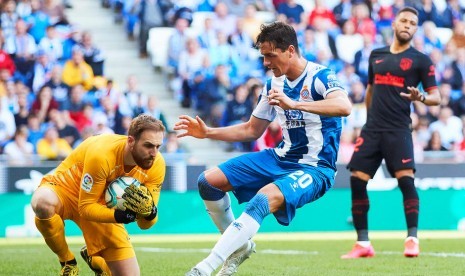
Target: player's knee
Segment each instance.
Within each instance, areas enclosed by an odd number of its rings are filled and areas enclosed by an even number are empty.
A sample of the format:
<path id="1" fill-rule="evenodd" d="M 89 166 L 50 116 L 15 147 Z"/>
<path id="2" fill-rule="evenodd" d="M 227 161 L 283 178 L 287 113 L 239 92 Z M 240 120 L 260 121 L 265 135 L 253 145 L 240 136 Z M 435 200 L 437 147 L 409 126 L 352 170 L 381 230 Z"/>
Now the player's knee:
<path id="1" fill-rule="evenodd" d="M 263 220 L 266 216 L 270 214 L 269 203 L 267 195 L 266 195 L 262 193 L 258 193 L 249 201 L 244 211 L 246 213 L 253 218 L 260 224 L 261 224 Z"/>
<path id="2" fill-rule="evenodd" d="M 198 178 L 198 185 L 199 193 L 202 199 L 204 200 L 215 201 L 219 200 L 225 196 L 225 192 L 224 192 L 217 188 L 211 185 L 206 178 L 204 173 L 201 173 L 199 177 Z"/>
<path id="3" fill-rule="evenodd" d="M 371 179 L 371 176 L 369 174 L 359 171 L 352 171 L 351 173 L 351 177 L 354 177 L 367 182 Z"/>
<path id="4" fill-rule="evenodd" d="M 414 179 L 414 178 L 409 176 L 405 176 L 398 179 L 398 184 L 399 188 L 404 196 L 404 197 L 409 198 L 418 198 L 418 194 L 415 186 Z"/>
<path id="5" fill-rule="evenodd" d="M 46 189 L 38 189 L 34 194 L 31 200 L 31 206 L 37 217 L 43 219 L 51 217 L 55 214 L 59 204 L 59 200 L 56 194 Z"/>

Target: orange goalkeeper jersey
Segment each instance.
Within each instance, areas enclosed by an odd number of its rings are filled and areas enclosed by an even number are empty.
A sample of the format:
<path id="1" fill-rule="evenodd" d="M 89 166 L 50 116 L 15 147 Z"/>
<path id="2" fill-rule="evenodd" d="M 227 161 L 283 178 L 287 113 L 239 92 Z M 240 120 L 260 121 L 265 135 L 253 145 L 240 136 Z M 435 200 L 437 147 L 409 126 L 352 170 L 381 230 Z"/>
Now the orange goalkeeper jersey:
<path id="1" fill-rule="evenodd" d="M 138 166 L 133 167 L 128 173 L 125 173 L 123 161 L 123 154 L 125 146 L 127 142 L 127 136 L 111 134 L 104 134 L 88 138 L 75 149 L 57 168 L 52 174 L 45 176 L 44 180 L 55 184 L 65 191 L 68 195 L 77 199 L 79 212 L 80 216 L 88 220 L 98 222 L 115 222 L 114 217 L 114 210 L 110 209 L 105 206 L 104 197 L 105 190 L 110 182 L 119 177 L 124 176 L 130 176 L 135 178 L 147 187 L 153 198 L 155 205 L 158 205 L 160 193 L 165 175 L 165 162 L 162 155 L 158 152 L 152 167 L 146 171 Z M 157 219 L 150 221 L 140 219 L 137 222 L 142 229 L 146 229 L 155 223 Z"/>

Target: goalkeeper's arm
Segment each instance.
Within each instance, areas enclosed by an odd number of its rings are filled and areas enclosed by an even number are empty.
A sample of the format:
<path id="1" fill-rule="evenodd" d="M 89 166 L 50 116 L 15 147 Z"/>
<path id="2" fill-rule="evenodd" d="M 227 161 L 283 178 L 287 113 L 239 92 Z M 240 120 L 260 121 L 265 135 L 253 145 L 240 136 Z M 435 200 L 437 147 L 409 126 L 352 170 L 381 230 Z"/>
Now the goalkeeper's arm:
<path id="1" fill-rule="evenodd" d="M 147 229 L 151 227 L 158 220 L 157 211 L 158 211 L 153 199 L 152 195 L 145 186 L 136 187 L 135 185 L 131 185 L 126 188 L 123 197 L 125 200 L 124 205 L 126 209 L 135 212 L 138 218 L 137 223 L 141 229 Z"/>

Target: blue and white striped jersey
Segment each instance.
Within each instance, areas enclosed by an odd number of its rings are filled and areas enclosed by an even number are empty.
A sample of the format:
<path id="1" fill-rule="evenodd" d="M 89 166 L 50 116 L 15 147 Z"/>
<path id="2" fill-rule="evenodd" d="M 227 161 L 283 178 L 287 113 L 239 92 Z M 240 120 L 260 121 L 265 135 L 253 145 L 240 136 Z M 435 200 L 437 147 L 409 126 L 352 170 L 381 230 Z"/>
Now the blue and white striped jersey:
<path id="1" fill-rule="evenodd" d="M 323 100 L 330 93 L 336 90 L 344 90 L 333 71 L 319 64 L 308 62 L 304 71 L 297 79 L 291 82 L 284 75 L 278 78 L 274 77 L 268 80 L 261 94 L 258 104 L 253 113 L 255 117 L 271 121 L 278 117 L 278 121 L 282 128 L 283 132 L 283 140 L 273 151 L 281 161 L 285 161 L 296 162 L 313 166 L 329 167 L 336 170 L 336 163 L 340 137 L 342 127 L 341 122 L 341 117 L 333 117 L 323 116 L 298 110 L 284 110 L 277 106 L 270 106 L 267 99 L 268 91 L 272 88 L 281 90 L 290 98 L 296 101 L 309 102 Z"/>

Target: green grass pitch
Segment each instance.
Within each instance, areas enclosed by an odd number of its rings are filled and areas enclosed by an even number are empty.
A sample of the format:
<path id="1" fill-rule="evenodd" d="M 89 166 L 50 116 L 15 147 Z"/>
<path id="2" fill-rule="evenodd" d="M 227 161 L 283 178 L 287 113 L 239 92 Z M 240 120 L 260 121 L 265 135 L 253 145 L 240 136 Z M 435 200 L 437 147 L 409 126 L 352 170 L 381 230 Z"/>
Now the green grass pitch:
<path id="1" fill-rule="evenodd" d="M 237 275 L 290 275 L 295 276 L 320 275 L 410 275 L 439 275 L 444 276 L 465 275 L 465 239 L 463 234 L 457 235 L 431 235 L 421 239 L 421 255 L 417 258 L 406 258 L 402 255 L 403 249 L 403 238 L 400 234 L 392 235 L 372 235 L 372 242 L 376 251 L 376 257 L 368 259 L 341 260 L 340 255 L 346 253 L 353 246 L 353 234 L 289 234 L 259 234 L 256 238 L 257 252 L 241 266 Z M 132 238 L 141 270 L 141 275 L 182 275 L 206 256 L 219 236 L 215 235 L 190 235 L 180 236 L 160 235 L 158 236 L 136 236 Z M 15 240 L 7 239 L 0 240 L 0 275 L 58 275 L 59 264 L 55 256 L 40 238 Z M 81 238 L 73 238 L 68 240 L 72 250 L 76 255 L 81 275 L 93 275 L 79 255 L 79 250 L 83 242 Z"/>

